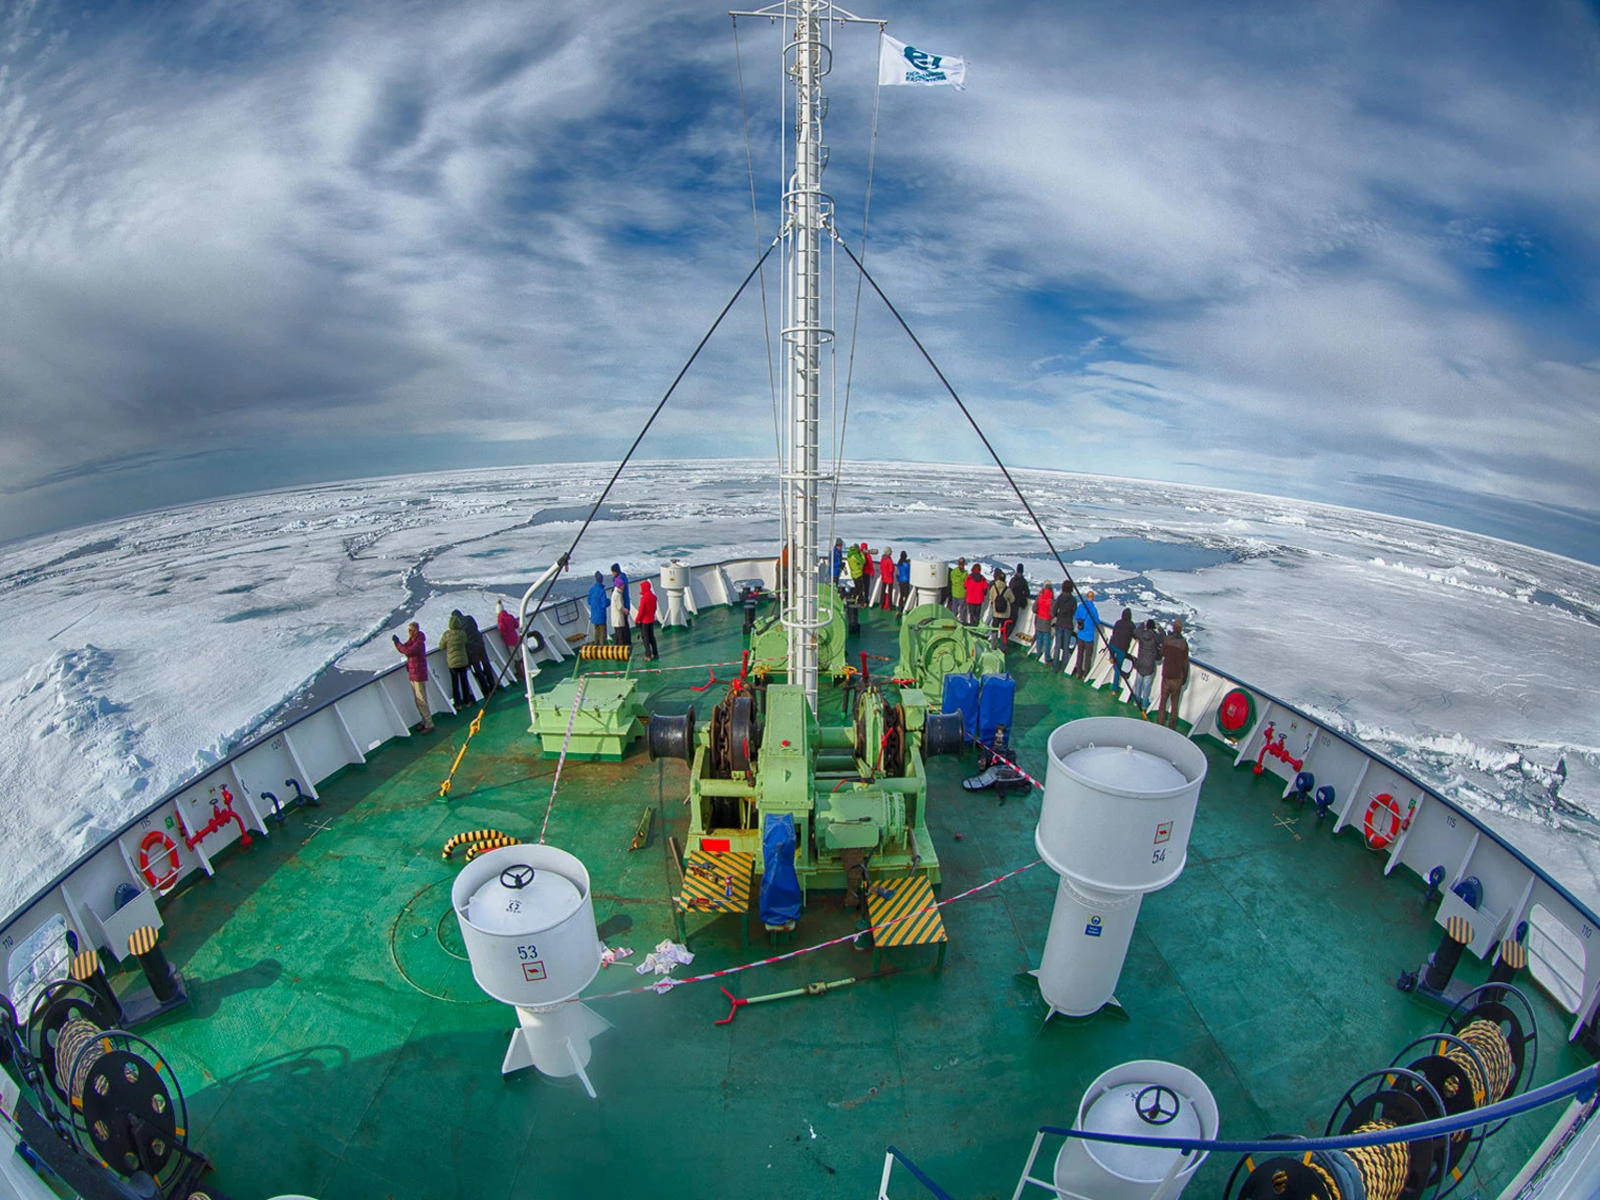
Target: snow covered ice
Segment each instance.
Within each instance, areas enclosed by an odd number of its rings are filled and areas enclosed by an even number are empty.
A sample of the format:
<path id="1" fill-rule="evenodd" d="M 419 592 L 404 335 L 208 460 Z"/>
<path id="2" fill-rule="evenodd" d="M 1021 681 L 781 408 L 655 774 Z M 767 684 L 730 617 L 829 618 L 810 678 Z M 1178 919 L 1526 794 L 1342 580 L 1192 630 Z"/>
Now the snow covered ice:
<path id="1" fill-rule="evenodd" d="M 8 632 L 0 653 L 0 800 L 7 814 L 0 909 L 7 912 L 128 819 L 314 688 L 330 669 L 372 670 L 398 661 L 387 637 L 415 615 L 435 637 L 451 607 L 490 616 L 495 598 L 515 595 L 568 545 L 611 465 L 570 464 L 389 478 L 279 491 L 154 512 L 7 546 L 0 568 L 0 615 Z M 1075 577 L 1098 588 L 1102 613 L 1185 617 L 1196 656 L 1361 738 L 1476 812 L 1589 904 L 1600 908 L 1600 702 L 1585 676 L 1600 659 L 1600 568 L 1493 539 L 1371 513 L 1219 490 L 1020 470 L 1015 473 Z M 592 571 L 618 560 L 635 575 L 673 558 L 700 561 L 775 553 L 776 493 L 770 462 L 642 464 L 626 473 L 582 544 L 562 591 L 577 594 Z M 923 554 L 1025 564 L 1034 579 L 1060 576 L 1021 507 L 992 469 L 869 465 L 848 467 L 828 534 Z M 1553 770 L 1564 758 L 1568 780 L 1555 795 Z"/>

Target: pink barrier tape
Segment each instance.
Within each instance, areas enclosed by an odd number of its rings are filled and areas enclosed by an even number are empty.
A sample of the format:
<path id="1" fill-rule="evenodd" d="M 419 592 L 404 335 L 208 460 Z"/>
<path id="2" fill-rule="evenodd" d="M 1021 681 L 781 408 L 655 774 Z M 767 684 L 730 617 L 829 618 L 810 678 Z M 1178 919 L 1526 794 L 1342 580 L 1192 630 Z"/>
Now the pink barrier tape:
<path id="1" fill-rule="evenodd" d="M 739 659 L 726 662 L 693 664 L 651 668 L 640 668 L 629 671 L 588 671 L 584 672 L 585 677 L 633 675 L 638 675 L 648 673 L 660 673 L 691 670 L 695 671 L 722 666 L 733 666 L 740 665 Z"/>
<path id="2" fill-rule="evenodd" d="M 576 690 L 573 704 L 553 779 L 550 797 L 544 816 L 538 841 L 540 845 L 545 844 L 548 825 L 555 801 L 561 775 L 574 730 L 576 716 L 581 706 L 586 684 L 586 679 L 580 679 Z"/>
<path id="3" fill-rule="evenodd" d="M 854 940 L 866 932 L 875 933 L 890 926 L 970 897 L 1041 864 L 1042 858 L 1031 862 L 929 906 L 906 913 L 866 930 L 858 930 L 820 943 L 724 969 L 679 979 L 667 976 L 653 983 L 627 989 L 575 998 L 584 1002 L 614 998 L 654 991 L 661 995 L 679 986 L 713 980 L 794 959 L 830 947 Z"/>
<path id="4" fill-rule="evenodd" d="M 1020 764 L 991 748 L 985 747 L 992 756 L 1009 765 L 1025 778 L 1035 787 L 1043 791 L 1044 785 L 1020 766 Z M 968 740 L 977 744 L 976 740 L 969 736 Z"/>

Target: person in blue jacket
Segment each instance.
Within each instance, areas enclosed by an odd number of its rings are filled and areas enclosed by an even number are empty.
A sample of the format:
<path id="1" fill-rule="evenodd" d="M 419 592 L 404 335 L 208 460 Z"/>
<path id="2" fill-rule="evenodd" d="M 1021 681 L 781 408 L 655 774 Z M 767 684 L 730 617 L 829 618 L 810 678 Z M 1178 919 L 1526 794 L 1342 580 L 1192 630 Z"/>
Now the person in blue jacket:
<path id="1" fill-rule="evenodd" d="M 632 607 L 628 576 L 617 563 L 611 564 L 612 579 L 611 584 L 612 588 L 620 587 L 623 594 L 623 602 L 625 610 L 631 612 Z"/>
<path id="2" fill-rule="evenodd" d="M 1080 680 L 1087 677 L 1094 657 L 1095 643 L 1101 621 L 1095 603 L 1095 593 L 1092 588 L 1083 592 L 1075 616 L 1078 657 L 1071 673 Z"/>
<path id="3" fill-rule="evenodd" d="M 910 580 L 910 572 L 911 566 L 907 552 L 902 550 L 895 567 L 898 590 L 896 601 L 896 607 L 904 609 L 909 599 L 911 589 Z"/>
<path id="4" fill-rule="evenodd" d="M 587 594 L 587 599 L 592 628 L 591 643 L 598 645 L 606 642 L 607 615 L 609 604 L 608 592 L 601 572 L 595 571 L 594 580 Z"/>

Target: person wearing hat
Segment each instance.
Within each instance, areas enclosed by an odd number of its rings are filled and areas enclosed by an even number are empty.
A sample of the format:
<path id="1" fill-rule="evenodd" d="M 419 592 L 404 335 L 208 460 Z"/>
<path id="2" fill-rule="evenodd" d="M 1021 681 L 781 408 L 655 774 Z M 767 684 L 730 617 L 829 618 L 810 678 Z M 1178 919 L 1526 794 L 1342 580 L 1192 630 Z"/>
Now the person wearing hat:
<path id="1" fill-rule="evenodd" d="M 1096 640 L 1101 623 L 1095 603 L 1096 592 L 1092 589 L 1086 589 L 1075 614 L 1077 646 L 1077 660 L 1073 667 L 1073 676 L 1085 680 L 1090 671 L 1094 655 Z"/>
<path id="2" fill-rule="evenodd" d="M 1070 579 L 1065 579 L 1055 597 L 1052 607 L 1052 619 L 1054 638 L 1054 661 L 1059 664 L 1058 670 L 1065 671 L 1070 664 L 1074 642 L 1073 625 L 1077 602 L 1074 585 Z"/>
<path id="3" fill-rule="evenodd" d="M 1172 624 L 1171 631 L 1161 645 L 1162 677 L 1158 722 L 1164 721 L 1170 728 L 1176 729 L 1181 693 L 1189 674 L 1189 646 L 1182 633 L 1183 625 L 1181 618 L 1175 618 Z"/>
<path id="4" fill-rule="evenodd" d="M 514 665 L 514 677 L 520 682 L 524 677 L 522 657 L 519 648 L 520 642 L 517 621 L 505 608 L 502 600 L 496 600 L 496 622 L 501 638 Z"/>
<path id="5" fill-rule="evenodd" d="M 417 622 L 413 621 L 407 627 L 407 641 L 402 642 L 397 634 L 391 637 L 396 648 L 405 658 L 415 704 L 421 718 L 419 733 L 429 733 L 434 729 L 426 694 L 426 682 L 428 678 L 427 652 L 426 639 Z"/>
<path id="6" fill-rule="evenodd" d="M 476 702 L 468 673 L 470 658 L 461 612 L 454 609 L 449 618 L 447 628 L 439 640 L 439 646 L 444 651 L 451 678 L 453 705 L 459 710 Z"/>
<path id="7" fill-rule="evenodd" d="M 1133 688 L 1133 700 L 1141 711 L 1147 714 L 1151 704 L 1152 686 L 1159 656 L 1162 637 L 1155 619 L 1150 617 L 1135 633 L 1137 646 L 1133 658 L 1134 675 Z"/>
<path id="8" fill-rule="evenodd" d="M 587 594 L 587 601 L 592 629 L 591 643 L 599 645 L 606 643 L 609 601 L 608 592 L 601 572 L 595 570 L 592 583 Z"/>

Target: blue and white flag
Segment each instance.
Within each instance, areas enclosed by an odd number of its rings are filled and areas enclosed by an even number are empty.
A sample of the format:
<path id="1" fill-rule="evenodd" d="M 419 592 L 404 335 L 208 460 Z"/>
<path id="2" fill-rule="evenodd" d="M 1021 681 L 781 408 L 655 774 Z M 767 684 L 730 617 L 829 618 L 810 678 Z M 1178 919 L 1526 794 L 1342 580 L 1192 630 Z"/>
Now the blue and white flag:
<path id="1" fill-rule="evenodd" d="M 916 84 L 932 86 L 950 85 L 963 90 L 966 65 L 964 59 L 932 54 L 881 35 L 879 85 L 905 85 Z"/>

